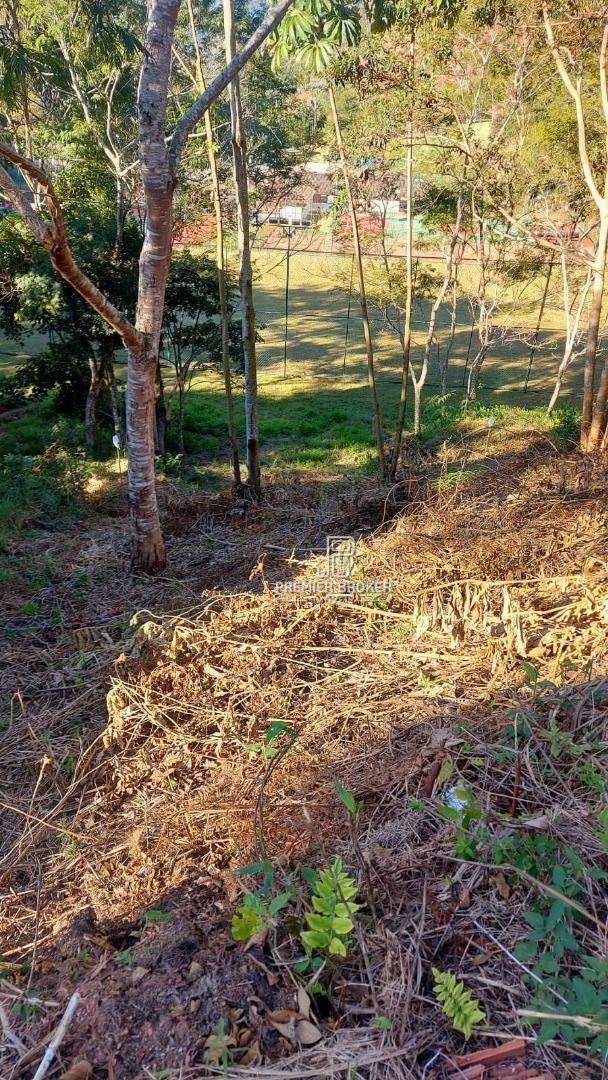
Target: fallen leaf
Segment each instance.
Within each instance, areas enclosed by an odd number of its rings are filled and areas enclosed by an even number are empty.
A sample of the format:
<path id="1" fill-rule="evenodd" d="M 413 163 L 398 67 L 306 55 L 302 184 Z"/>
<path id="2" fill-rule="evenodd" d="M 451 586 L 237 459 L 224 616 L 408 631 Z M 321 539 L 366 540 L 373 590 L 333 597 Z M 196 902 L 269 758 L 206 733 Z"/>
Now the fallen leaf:
<path id="1" fill-rule="evenodd" d="M 291 1020 L 289 1023 L 272 1022 L 271 1026 L 278 1031 L 287 1039 L 292 1043 L 295 1043 L 296 1039 L 295 1034 L 295 1021 Z"/>
<path id="2" fill-rule="evenodd" d="M 221 670 L 214 667 L 210 663 L 205 663 L 203 667 L 204 673 L 216 679 L 222 678 L 227 673 Z"/>
<path id="3" fill-rule="evenodd" d="M 267 1020 L 273 1025 L 280 1023 L 286 1023 L 292 1020 L 299 1019 L 301 1015 L 300 1012 L 292 1009 L 278 1009 L 268 1014 Z"/>
<path id="4" fill-rule="evenodd" d="M 499 871 L 494 877 L 490 879 L 495 886 L 500 896 L 503 900 L 508 901 L 511 894 L 511 890 L 509 885 L 503 872 Z"/>
<path id="5" fill-rule="evenodd" d="M 306 1019 L 310 1020 L 310 998 L 306 991 L 303 987 L 299 987 L 297 993 L 297 1001 L 300 1014 Z"/>
<path id="6" fill-rule="evenodd" d="M 240 1060 L 240 1066 L 246 1065 L 259 1064 L 261 1061 L 261 1054 L 259 1041 L 256 1041 L 251 1044 L 244 1055 Z"/>
<path id="7" fill-rule="evenodd" d="M 68 1069 L 58 1080 L 88 1080 L 92 1075 L 93 1070 L 91 1064 L 87 1061 L 83 1059 L 77 1061 L 71 1066 Z"/>
<path id="8" fill-rule="evenodd" d="M 309 1045 L 313 1045 L 322 1038 L 322 1032 L 313 1024 L 310 1021 L 303 1019 L 296 1024 L 295 1031 L 296 1038 L 299 1043 L 305 1046 Z"/>

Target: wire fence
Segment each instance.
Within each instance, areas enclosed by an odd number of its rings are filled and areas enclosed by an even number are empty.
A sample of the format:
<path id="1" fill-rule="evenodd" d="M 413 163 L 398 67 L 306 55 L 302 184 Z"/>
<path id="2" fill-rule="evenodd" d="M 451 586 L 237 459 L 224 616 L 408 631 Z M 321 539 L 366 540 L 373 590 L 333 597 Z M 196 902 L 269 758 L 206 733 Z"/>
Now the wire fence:
<path id="1" fill-rule="evenodd" d="M 327 378 L 345 377 L 355 382 L 365 382 L 367 375 L 365 346 L 352 252 L 292 247 L 288 236 L 281 244 L 258 243 L 254 246 L 256 319 L 259 336 L 257 351 L 260 379 Z M 488 390 L 518 391 L 535 395 L 552 392 L 565 338 L 559 327 L 564 318 L 555 300 L 546 296 L 547 282 L 542 273 L 518 302 L 515 296 L 501 307 L 481 374 L 481 385 Z M 477 351 L 478 339 L 471 303 L 461 297 L 457 303 L 454 331 L 452 335 L 452 306 L 449 296 L 439 310 L 431 350 L 427 387 L 440 387 L 440 362 L 449 354 L 447 389 L 458 389 L 466 384 L 469 366 Z M 396 326 L 391 328 L 373 300 L 370 309 L 378 382 L 399 380 L 402 366 L 402 350 Z M 413 363 L 418 365 L 422 359 L 432 300 L 416 300 L 413 315 Z M 384 256 L 368 254 L 365 258 L 365 273 L 370 297 L 387 268 Z M 442 273 L 442 256 L 424 253 L 416 258 L 416 273 Z M 577 355 L 569 370 L 565 386 L 566 392 L 575 389 L 582 379 L 583 356 Z M 403 255 L 390 254 L 390 270 L 405 262 Z"/>

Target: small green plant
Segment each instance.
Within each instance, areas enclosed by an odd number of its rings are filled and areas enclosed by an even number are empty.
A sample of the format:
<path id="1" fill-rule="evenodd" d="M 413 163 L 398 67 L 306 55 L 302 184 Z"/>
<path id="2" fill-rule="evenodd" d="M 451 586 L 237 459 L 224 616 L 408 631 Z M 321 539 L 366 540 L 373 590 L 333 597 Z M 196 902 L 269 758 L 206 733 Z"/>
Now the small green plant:
<path id="1" fill-rule="evenodd" d="M 235 1044 L 234 1037 L 229 1034 L 226 1029 L 226 1022 L 224 1018 L 220 1018 L 216 1025 L 214 1033 L 207 1039 L 206 1044 L 205 1063 L 208 1067 L 214 1065 L 221 1066 L 222 1072 L 226 1073 L 232 1057 L 232 1048 Z"/>
<path id="2" fill-rule="evenodd" d="M 352 793 L 345 788 L 337 778 L 335 784 L 336 793 L 340 801 L 345 807 L 353 819 L 356 820 L 364 806 L 364 800 L 357 801 Z"/>
<path id="3" fill-rule="evenodd" d="M 555 1013 L 550 1018 L 545 1014 L 538 1030 L 539 1041 L 543 1043 L 561 1037 L 568 1045 L 583 1044 L 592 1053 L 599 1054 L 605 1061 L 608 1054 L 608 959 L 582 955 L 579 958 L 580 965 L 575 976 L 566 978 L 558 977 L 554 983 L 565 1003 L 557 1009 L 554 1000 L 548 999 L 539 992 L 533 1002 L 544 1014 Z"/>
<path id="4" fill-rule="evenodd" d="M 257 894 L 246 892 L 243 901 L 233 916 L 231 923 L 231 933 L 234 941 L 247 941 L 255 935 L 271 928 L 275 923 L 276 916 L 289 902 L 291 898 L 291 892 L 284 892 L 267 901 Z"/>
<path id="5" fill-rule="evenodd" d="M 19 1002 L 15 1007 L 14 1012 L 22 1019 L 28 1021 L 33 1021 L 38 1017 L 41 1007 L 41 997 L 36 991 L 30 991 L 30 993 Z"/>
<path id="6" fill-rule="evenodd" d="M 499 839 L 492 845 L 492 861 L 499 865 L 508 864 L 531 875 L 539 880 L 550 875 L 558 857 L 558 846 L 555 840 L 540 830 L 538 833 L 517 832 Z"/>
<path id="7" fill-rule="evenodd" d="M 433 967 L 434 987 L 434 993 L 441 1005 L 442 1011 L 451 1021 L 453 1028 L 464 1035 L 465 1041 L 469 1039 L 476 1024 L 486 1019 L 486 1015 L 479 1003 L 465 987 L 462 981 L 458 982 L 453 974 L 449 972 L 443 973 Z"/>
<path id="8" fill-rule="evenodd" d="M 296 732 L 294 728 L 286 722 L 280 721 L 275 721 L 269 725 L 262 741 L 252 742 L 246 744 L 244 749 L 251 754 L 261 754 L 266 760 L 272 760 L 279 752 L 279 748 L 277 744 L 282 735 L 287 735 L 292 742 L 296 737 Z"/>
<path id="9" fill-rule="evenodd" d="M 164 912 L 159 909 L 148 909 L 143 916 L 144 922 L 149 923 L 169 921 L 172 917 L 171 913 Z"/>
<path id="10" fill-rule="evenodd" d="M 64 837 L 62 840 L 61 855 L 64 860 L 68 862 L 75 858 L 79 849 L 77 841 Z"/>
<path id="11" fill-rule="evenodd" d="M 478 826 L 474 834 L 471 827 L 482 818 L 482 812 L 471 789 L 465 786 L 460 786 L 447 792 L 444 796 L 444 802 L 436 808 L 440 814 L 455 824 L 454 853 L 456 857 L 465 860 L 474 860 L 479 857 L 479 843 L 488 840 L 488 830 L 483 826 Z"/>
<path id="12" fill-rule="evenodd" d="M 393 1025 L 390 1019 L 385 1016 L 381 1015 L 374 1018 L 371 1025 L 375 1030 L 389 1031 L 392 1029 Z"/>
<path id="13" fill-rule="evenodd" d="M 347 874 L 340 859 L 335 859 L 331 865 L 318 873 L 314 886 L 311 901 L 313 910 L 306 915 L 308 929 L 300 932 L 300 939 L 308 952 L 317 951 L 328 956 L 346 956 L 350 936 L 354 928 L 353 916 L 361 907 L 355 901 L 357 887 L 353 878 Z"/>

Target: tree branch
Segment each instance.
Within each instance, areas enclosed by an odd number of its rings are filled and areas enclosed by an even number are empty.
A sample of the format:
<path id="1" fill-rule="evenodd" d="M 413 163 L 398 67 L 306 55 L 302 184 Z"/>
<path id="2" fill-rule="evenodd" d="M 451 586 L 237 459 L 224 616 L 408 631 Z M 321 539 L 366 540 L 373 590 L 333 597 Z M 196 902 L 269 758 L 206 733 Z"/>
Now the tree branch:
<path id="1" fill-rule="evenodd" d="M 574 101 L 577 119 L 579 156 L 585 180 L 590 192 L 600 211 L 603 209 L 604 201 L 595 181 L 588 154 L 586 134 L 586 124 L 582 100 L 580 80 L 576 86 L 568 71 L 555 41 L 553 30 L 548 14 L 547 7 L 543 6 L 543 20 L 548 44 L 559 74 L 566 89 Z"/>
<path id="2" fill-rule="evenodd" d="M 0 156 L 20 169 L 23 175 L 35 181 L 43 196 L 51 221 L 50 225 L 45 224 L 30 205 L 26 194 L 12 179 L 6 171 L 0 167 L 0 186 L 7 194 L 39 244 L 47 251 L 56 270 L 123 340 L 127 349 L 140 352 L 145 340 L 129 320 L 123 315 L 80 268 L 75 261 L 69 246 L 65 220 L 61 206 L 51 181 L 43 169 L 8 145 L 0 142 Z"/>
<path id="3" fill-rule="evenodd" d="M 608 91 L 607 68 L 608 38 L 608 22 L 604 26 L 600 56 L 600 79 L 602 103 L 606 123 L 608 126 Z"/>
<path id="4" fill-rule="evenodd" d="M 258 50 L 279 23 L 293 2 L 293 0 L 279 0 L 276 6 L 271 9 L 240 51 L 232 59 L 223 70 L 194 102 L 177 125 L 170 143 L 169 157 L 172 174 L 175 177 L 187 138 L 198 122 L 227 86 L 234 80 L 246 63 Z"/>
<path id="5" fill-rule="evenodd" d="M 28 226 L 32 234 L 40 245 L 49 250 L 52 243 L 52 233 L 48 226 L 42 221 L 29 202 L 26 192 L 18 186 L 5 169 L 0 166 L 0 188 L 8 197 Z"/>

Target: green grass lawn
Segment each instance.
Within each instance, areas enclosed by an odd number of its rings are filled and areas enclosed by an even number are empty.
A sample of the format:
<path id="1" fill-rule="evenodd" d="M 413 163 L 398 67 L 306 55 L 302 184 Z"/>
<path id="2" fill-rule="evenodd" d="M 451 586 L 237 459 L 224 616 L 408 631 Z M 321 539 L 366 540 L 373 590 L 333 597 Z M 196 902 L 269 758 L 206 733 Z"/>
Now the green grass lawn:
<path id="1" fill-rule="evenodd" d="M 256 252 L 256 300 L 261 338 L 259 345 L 259 425 L 263 468 L 281 471 L 311 473 L 328 484 L 373 473 L 377 470 L 361 324 L 356 296 L 352 297 L 349 331 L 347 339 L 348 284 L 343 288 L 350 261 L 330 256 L 311 257 L 299 254 L 292 259 L 286 378 L 283 369 L 285 259 L 282 252 Z M 70 472 L 70 458 L 82 457 L 82 419 L 58 417 L 50 402 L 42 402 L 15 419 L 0 422 L 0 459 L 4 459 L 6 495 L 0 510 L 5 529 L 17 521 L 35 518 L 46 480 L 24 465 L 21 478 L 12 482 L 19 469 L 6 455 L 37 458 L 51 445 L 67 449 L 67 456 L 56 462 L 57 476 L 51 480 L 67 507 L 71 505 L 81 479 Z M 529 348 L 513 341 L 495 349 L 484 368 L 478 399 L 468 414 L 475 422 L 493 414 L 499 425 L 532 425 L 551 432 L 551 438 L 562 441 L 572 434 L 574 419 L 569 399 L 580 378 L 580 370 L 573 374 L 562 398 L 565 408 L 549 422 L 544 414 L 552 383 L 554 363 L 542 349 L 536 358 L 529 393 L 522 393 Z M 186 403 L 186 463 L 175 456 L 175 430 L 169 429 L 167 473 L 206 490 L 217 490 L 230 484 L 224 395 L 221 377 L 212 370 L 196 376 Z M 461 437 L 462 429 L 454 433 L 460 417 L 464 365 L 470 333 L 466 308 L 461 304 L 461 325 L 455 343 L 448 401 L 437 400 L 436 369 L 433 363 L 424 399 L 423 436 L 431 446 L 444 438 Z M 375 320 L 375 333 L 378 385 L 385 434 L 391 439 L 398 408 L 401 363 L 398 342 Z M 0 342 L 0 360 L 6 373 L 14 369 L 28 348 L 32 353 L 45 346 L 41 335 L 30 335 L 23 344 Z M 100 458 L 85 464 L 87 469 L 111 469 L 114 456 L 108 414 Z M 235 379 L 235 408 L 242 453 L 244 457 L 244 411 L 241 379 Z M 438 322 L 439 348 L 448 334 L 448 311 L 443 311 Z M 418 309 L 414 341 L 421 346 L 425 312 Z M 518 319 L 533 325 L 535 306 L 517 309 Z M 172 380 L 167 372 L 166 387 L 170 394 Z M 124 379 L 124 367 L 118 366 L 119 381 Z"/>
<path id="2" fill-rule="evenodd" d="M 288 378 L 316 377 L 320 380 L 344 378 L 365 383 L 366 361 L 361 320 L 356 290 L 352 291 L 349 310 L 351 257 L 327 254 L 313 255 L 297 251 L 291 256 L 286 370 Z M 256 250 L 254 254 L 256 280 L 255 300 L 260 339 L 258 346 L 259 377 L 262 385 L 283 375 L 284 365 L 286 252 Z M 522 296 L 504 297 L 512 332 L 492 347 L 482 372 L 482 386 L 509 396 L 523 389 L 530 353 L 529 339 L 535 328 L 543 281 L 533 281 Z M 560 311 L 547 305 L 540 342 L 534 356 L 528 396 L 536 403 L 549 398 L 557 364 L 555 347 L 559 342 Z M 372 310 L 377 368 L 380 382 L 398 380 L 401 362 L 398 338 L 387 330 L 380 315 Z M 457 390 L 463 383 L 467 353 L 474 354 L 475 340 L 471 341 L 471 313 L 465 300 L 459 304 L 457 331 L 452 355 L 449 386 Z M 30 334 L 19 343 L 0 337 L 0 371 L 9 374 L 26 357 L 43 349 L 46 341 L 41 334 Z M 431 391 L 438 381 L 437 350 L 445 347 L 449 331 L 450 311 L 445 304 L 438 317 L 437 342 L 432 351 L 428 385 Z M 417 301 L 414 312 L 414 360 L 420 360 L 430 304 Z M 581 386 L 582 360 L 572 366 L 564 384 L 564 400 Z M 378 273 L 380 263 L 367 259 L 366 268 L 369 279 Z"/>
<path id="3" fill-rule="evenodd" d="M 287 378 L 310 376 L 366 381 L 366 357 L 356 288 L 352 291 L 349 315 L 350 256 L 313 255 L 296 252 L 290 259 L 289 312 L 287 326 Z M 482 371 L 482 386 L 511 396 L 523 391 L 544 281 L 534 280 L 522 295 L 512 292 L 503 299 L 511 330 L 492 347 Z M 261 381 L 284 374 L 286 252 L 255 251 L 256 288 L 255 299 L 261 338 L 258 348 L 258 361 Z M 549 304 L 545 311 L 539 345 L 534 354 L 528 392 L 521 400 L 531 399 L 536 403 L 550 397 L 558 361 L 555 349 L 561 341 L 560 312 Z M 378 380 L 389 382 L 399 378 L 401 363 L 400 345 L 396 336 L 388 331 L 379 313 L 372 309 Z M 471 341 L 471 312 L 465 300 L 458 305 L 458 322 L 450 366 L 449 387 L 456 390 L 463 385 L 467 355 L 474 356 L 475 340 Z M 445 348 L 449 334 L 451 311 L 446 303 L 439 314 L 428 379 L 430 391 L 438 384 L 437 349 Z M 428 322 L 429 302 L 417 300 L 414 311 L 414 362 L 420 362 Z M 564 400 L 579 389 L 582 381 L 582 360 L 573 364 L 564 383 Z M 366 272 L 371 279 L 378 270 L 378 261 L 366 260 Z M 427 260 L 425 266 L 440 266 Z"/>

